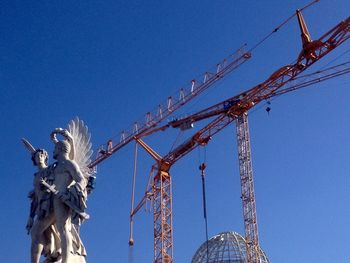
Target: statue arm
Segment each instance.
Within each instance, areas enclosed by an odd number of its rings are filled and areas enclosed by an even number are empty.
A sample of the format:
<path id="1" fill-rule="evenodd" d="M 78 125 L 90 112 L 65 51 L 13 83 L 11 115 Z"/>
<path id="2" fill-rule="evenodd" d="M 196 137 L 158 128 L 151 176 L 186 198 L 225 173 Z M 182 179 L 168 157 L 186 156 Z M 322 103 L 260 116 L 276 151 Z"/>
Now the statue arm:
<path id="1" fill-rule="evenodd" d="M 33 185 L 33 189 L 29 192 L 27 197 L 30 199 L 30 212 L 29 216 L 30 218 L 34 218 L 35 216 L 35 212 L 38 205 L 38 200 L 37 200 L 35 191 L 36 187 L 36 181 L 35 179 L 37 175 L 37 173 L 35 173 L 34 176 Z"/>
<path id="2" fill-rule="evenodd" d="M 35 191 L 33 190 L 28 193 L 28 197 L 31 201 L 30 206 L 30 211 L 26 226 L 27 233 L 29 234 L 30 231 L 33 225 L 35 215 L 38 204 L 37 200 L 35 196 Z"/>
<path id="3" fill-rule="evenodd" d="M 56 144 L 58 142 L 57 135 L 58 131 L 57 130 L 59 129 L 55 129 L 51 134 L 50 137 L 53 143 Z"/>
<path id="4" fill-rule="evenodd" d="M 34 218 L 36 209 L 38 204 L 37 205 L 37 201 L 35 197 L 35 193 L 34 190 L 33 190 L 28 193 L 28 197 L 31 201 L 30 210 L 30 215 L 28 215 L 32 218 Z"/>
<path id="5" fill-rule="evenodd" d="M 73 141 L 73 139 L 71 135 L 68 131 L 68 130 L 60 128 L 57 128 L 53 130 L 50 136 L 51 139 L 54 144 L 56 144 L 59 140 L 57 138 L 57 134 L 61 134 L 63 136 L 69 141 Z"/>
<path id="6" fill-rule="evenodd" d="M 73 161 L 71 161 L 69 167 L 68 166 L 69 172 L 79 188 L 78 190 L 80 191 L 84 191 L 87 185 L 87 181 L 83 175 L 78 165 Z"/>

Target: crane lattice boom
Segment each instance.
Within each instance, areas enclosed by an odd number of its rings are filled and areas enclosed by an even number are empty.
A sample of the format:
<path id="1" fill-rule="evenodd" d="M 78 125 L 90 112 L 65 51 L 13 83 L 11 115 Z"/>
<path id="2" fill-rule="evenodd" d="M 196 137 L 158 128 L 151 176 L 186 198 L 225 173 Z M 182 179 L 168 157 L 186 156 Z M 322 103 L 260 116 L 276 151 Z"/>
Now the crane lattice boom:
<path id="1" fill-rule="evenodd" d="M 202 79 L 192 79 L 190 86 L 186 89 L 182 88 L 179 92 L 178 98 L 172 97 L 168 97 L 165 103 L 161 104 L 152 112 L 148 112 L 143 120 L 134 123 L 134 125 L 131 129 L 121 132 L 120 142 L 107 141 L 107 150 L 99 149 L 98 156 L 89 164 L 89 168 L 93 168 L 129 143 L 134 140 L 134 137 L 141 137 L 149 131 L 153 129 L 161 122 L 172 114 L 177 110 L 189 102 L 194 98 L 212 86 L 218 81 L 223 78 L 236 69 L 246 61 L 251 58 L 251 52 L 245 51 L 246 47 L 246 44 L 240 48 L 232 55 L 226 58 L 216 65 L 214 72 L 207 71 L 204 75 Z"/>

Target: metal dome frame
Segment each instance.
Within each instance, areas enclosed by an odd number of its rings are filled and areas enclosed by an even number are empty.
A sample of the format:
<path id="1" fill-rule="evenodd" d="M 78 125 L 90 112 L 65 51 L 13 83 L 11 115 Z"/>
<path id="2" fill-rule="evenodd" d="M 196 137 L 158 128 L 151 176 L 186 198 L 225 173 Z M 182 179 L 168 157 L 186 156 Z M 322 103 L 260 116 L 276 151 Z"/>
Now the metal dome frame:
<path id="1" fill-rule="evenodd" d="M 244 238 L 236 232 L 229 231 L 227 232 L 223 232 L 216 235 L 209 239 L 208 242 L 204 242 L 196 252 L 192 259 L 191 263 L 246 263 L 246 242 Z M 260 249 L 260 263 L 270 263 L 264 251 Z"/>

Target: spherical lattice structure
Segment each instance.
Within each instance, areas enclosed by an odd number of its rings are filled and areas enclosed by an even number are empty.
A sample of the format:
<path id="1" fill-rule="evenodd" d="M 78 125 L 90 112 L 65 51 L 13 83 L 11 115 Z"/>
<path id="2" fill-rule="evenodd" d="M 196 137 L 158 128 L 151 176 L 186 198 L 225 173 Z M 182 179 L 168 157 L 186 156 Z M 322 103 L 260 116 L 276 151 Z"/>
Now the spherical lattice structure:
<path id="1" fill-rule="evenodd" d="M 242 236 L 235 232 L 223 232 L 209 239 L 208 242 L 204 242 L 196 252 L 192 259 L 191 263 L 246 263 L 246 244 L 245 240 Z M 260 263 L 269 263 L 268 259 L 264 252 L 260 248 Z"/>

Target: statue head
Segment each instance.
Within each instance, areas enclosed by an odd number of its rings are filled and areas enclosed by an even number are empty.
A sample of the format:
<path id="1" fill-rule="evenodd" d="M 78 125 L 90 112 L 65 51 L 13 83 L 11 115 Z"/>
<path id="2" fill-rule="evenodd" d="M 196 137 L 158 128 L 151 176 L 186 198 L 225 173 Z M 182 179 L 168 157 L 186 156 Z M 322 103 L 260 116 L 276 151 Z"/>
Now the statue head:
<path id="1" fill-rule="evenodd" d="M 31 160 L 33 161 L 34 166 L 46 167 L 48 164 L 48 154 L 46 150 L 42 149 L 36 149 L 32 154 Z"/>
<path id="2" fill-rule="evenodd" d="M 55 146 L 53 156 L 54 159 L 58 159 L 56 158 L 60 155 L 66 155 L 68 156 L 71 150 L 71 146 L 69 142 L 67 140 L 63 140 L 55 143 Z"/>

